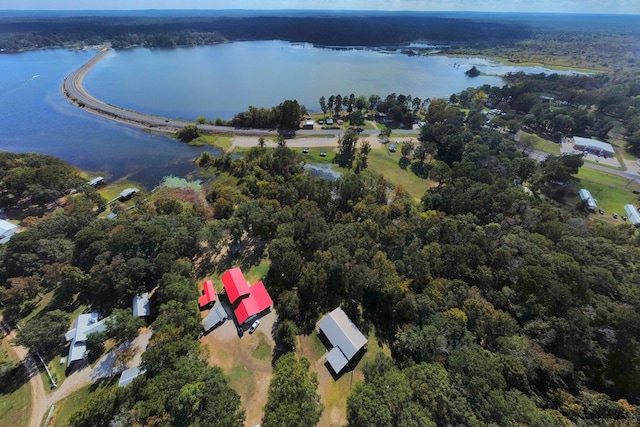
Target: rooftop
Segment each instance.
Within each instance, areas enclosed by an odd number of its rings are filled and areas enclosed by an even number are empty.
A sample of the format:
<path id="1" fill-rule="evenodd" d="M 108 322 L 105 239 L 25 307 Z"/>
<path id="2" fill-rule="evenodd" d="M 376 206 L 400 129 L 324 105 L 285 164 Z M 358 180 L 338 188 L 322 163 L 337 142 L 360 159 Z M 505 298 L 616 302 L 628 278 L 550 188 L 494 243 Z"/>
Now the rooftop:
<path id="1" fill-rule="evenodd" d="M 86 342 L 87 336 L 93 333 L 104 331 L 106 328 L 105 319 L 99 320 L 99 313 L 88 313 L 86 314 L 80 314 L 75 322 L 75 327 L 66 333 L 65 336 L 66 341 L 71 341 L 69 348 L 69 355 L 67 359 L 67 367 L 74 361 L 83 359 L 85 357 L 86 349 Z"/>
<path id="2" fill-rule="evenodd" d="M 206 307 L 217 300 L 217 294 L 210 279 L 203 283 L 203 288 L 201 296 L 199 298 L 199 305 L 201 309 Z"/>
<path id="3" fill-rule="evenodd" d="M 204 319 L 203 317 L 202 323 L 203 329 L 205 333 L 212 329 L 220 323 L 224 322 L 227 318 L 227 314 L 224 308 L 221 303 L 217 302 Z"/>
<path id="4" fill-rule="evenodd" d="M 575 145 L 581 146 L 587 148 L 605 151 L 609 153 L 614 153 L 613 147 L 608 143 L 594 139 L 574 136 L 573 138 Z"/>
<path id="5" fill-rule="evenodd" d="M 151 314 L 150 308 L 149 293 L 144 293 L 133 298 L 133 316 L 138 317 L 142 317 L 147 316 Z"/>
<path id="6" fill-rule="evenodd" d="M 221 277 L 227 295 L 231 304 L 234 304 L 237 300 L 246 296 L 249 294 L 249 286 L 240 268 L 236 267 L 225 272 Z"/>
<path id="7" fill-rule="evenodd" d="M 327 354 L 327 360 L 336 373 L 340 372 L 346 365 L 367 343 L 367 339 L 355 326 L 340 307 L 325 315 L 319 324 L 319 328 L 329 341 L 333 347 Z M 338 349 L 339 353 L 335 350 Z"/>

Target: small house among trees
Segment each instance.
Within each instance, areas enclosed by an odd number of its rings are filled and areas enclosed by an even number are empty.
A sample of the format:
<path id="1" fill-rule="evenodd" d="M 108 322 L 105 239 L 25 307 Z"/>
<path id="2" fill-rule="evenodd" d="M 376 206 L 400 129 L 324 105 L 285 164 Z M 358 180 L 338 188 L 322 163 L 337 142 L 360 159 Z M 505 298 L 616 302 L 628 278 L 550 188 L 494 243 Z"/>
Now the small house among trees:
<path id="1" fill-rule="evenodd" d="M 339 375 L 351 362 L 358 359 L 356 356 L 359 356 L 366 351 L 367 338 L 359 331 L 340 307 L 334 310 L 323 317 L 323 319 L 318 324 L 321 338 L 328 342 L 332 348 L 326 355 L 327 362 L 335 375 Z"/>
<path id="2" fill-rule="evenodd" d="M 7 243 L 10 239 L 16 232 L 18 230 L 17 226 L 5 220 L 0 220 L 0 243 Z"/>
<path id="3" fill-rule="evenodd" d="M 150 306 L 149 293 L 144 293 L 140 295 L 136 295 L 133 299 L 133 317 L 142 317 L 149 316 L 151 313 Z"/>
<path id="4" fill-rule="evenodd" d="M 126 200 L 133 196 L 134 195 L 140 191 L 137 188 L 133 187 L 134 188 L 129 188 L 125 189 L 120 193 L 119 198 L 122 200 Z"/>
<path id="5" fill-rule="evenodd" d="M 88 313 L 86 314 L 80 314 L 76 320 L 74 328 L 68 331 L 65 335 L 66 341 L 71 341 L 69 348 L 69 354 L 67 360 L 67 368 L 75 361 L 85 359 L 87 347 L 86 342 L 88 336 L 94 333 L 105 331 L 107 327 L 105 319 L 99 321 L 99 313 Z"/>

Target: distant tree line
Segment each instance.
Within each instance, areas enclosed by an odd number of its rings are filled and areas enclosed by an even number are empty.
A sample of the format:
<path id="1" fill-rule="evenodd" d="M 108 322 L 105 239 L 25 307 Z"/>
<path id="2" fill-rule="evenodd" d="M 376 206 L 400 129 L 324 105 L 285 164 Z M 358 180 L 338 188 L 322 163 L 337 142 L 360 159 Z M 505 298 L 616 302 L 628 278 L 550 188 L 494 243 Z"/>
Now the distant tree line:
<path id="1" fill-rule="evenodd" d="M 0 19 L 0 48 L 4 48 L 6 53 L 32 49 L 100 44 L 110 40 L 115 48 L 137 46 L 164 47 L 187 46 L 201 44 L 215 44 L 225 40 L 271 40 L 275 39 L 308 42 L 320 45 L 340 46 L 345 45 L 378 46 L 406 43 L 416 40 L 427 40 L 444 43 L 494 43 L 500 40 L 506 42 L 523 39 L 528 33 L 527 27 L 498 21 L 486 22 L 414 13 L 410 14 L 379 14 L 364 18 L 359 16 L 293 16 L 233 17 L 207 16 L 188 17 L 182 16 L 129 16 L 40 17 L 28 16 Z"/>

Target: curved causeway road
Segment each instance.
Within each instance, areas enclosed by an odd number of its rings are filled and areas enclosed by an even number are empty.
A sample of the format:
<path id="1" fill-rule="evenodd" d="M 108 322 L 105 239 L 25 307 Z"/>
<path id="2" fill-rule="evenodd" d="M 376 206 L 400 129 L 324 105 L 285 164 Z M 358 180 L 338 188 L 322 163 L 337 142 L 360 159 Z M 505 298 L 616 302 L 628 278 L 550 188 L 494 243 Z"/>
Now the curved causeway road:
<path id="1" fill-rule="evenodd" d="M 168 133 L 172 133 L 185 126 L 196 122 L 160 117 L 129 110 L 106 103 L 94 97 L 83 88 L 83 80 L 86 74 L 103 58 L 109 53 L 110 48 L 106 47 L 79 68 L 69 74 L 62 83 L 62 93 L 73 104 L 92 113 L 108 119 L 143 129 Z M 253 129 L 241 129 L 223 126 L 205 125 L 197 124 L 198 128 L 206 132 L 217 133 L 231 133 L 239 135 L 249 135 L 256 136 L 277 134 L 277 130 Z M 302 135 L 337 135 L 344 132 L 339 130 L 324 130 L 320 132 L 312 130 L 300 130 L 295 133 Z M 371 132 L 364 131 L 376 135 L 379 131 Z"/>
<path id="2" fill-rule="evenodd" d="M 108 54 L 110 48 L 106 47 L 79 68 L 69 74 L 64 80 L 62 84 L 62 92 L 67 99 L 74 104 L 94 114 L 116 121 L 140 128 L 149 129 L 165 132 L 174 132 L 178 129 L 190 124 L 190 122 L 178 120 L 171 120 L 156 116 L 144 114 L 119 107 L 106 103 L 95 98 L 85 90 L 82 83 L 85 76 L 98 62 Z"/>

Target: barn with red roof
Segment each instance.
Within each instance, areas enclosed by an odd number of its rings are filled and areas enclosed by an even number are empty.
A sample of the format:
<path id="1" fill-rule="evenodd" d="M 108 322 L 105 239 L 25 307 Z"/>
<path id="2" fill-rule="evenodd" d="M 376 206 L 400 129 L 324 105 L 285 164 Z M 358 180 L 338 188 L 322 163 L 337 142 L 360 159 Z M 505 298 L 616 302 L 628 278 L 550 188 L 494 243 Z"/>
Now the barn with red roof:
<path id="1" fill-rule="evenodd" d="M 236 267 L 225 272 L 221 277 L 225 291 L 233 308 L 238 324 L 242 325 L 251 321 L 259 315 L 269 309 L 274 304 L 264 285 L 261 281 L 251 286 L 249 286 L 240 268 Z"/>
<path id="2" fill-rule="evenodd" d="M 208 307 L 217 300 L 217 294 L 215 290 L 211 281 L 208 280 L 203 283 L 203 288 L 201 296 L 199 298 L 199 306 L 201 310 Z"/>

